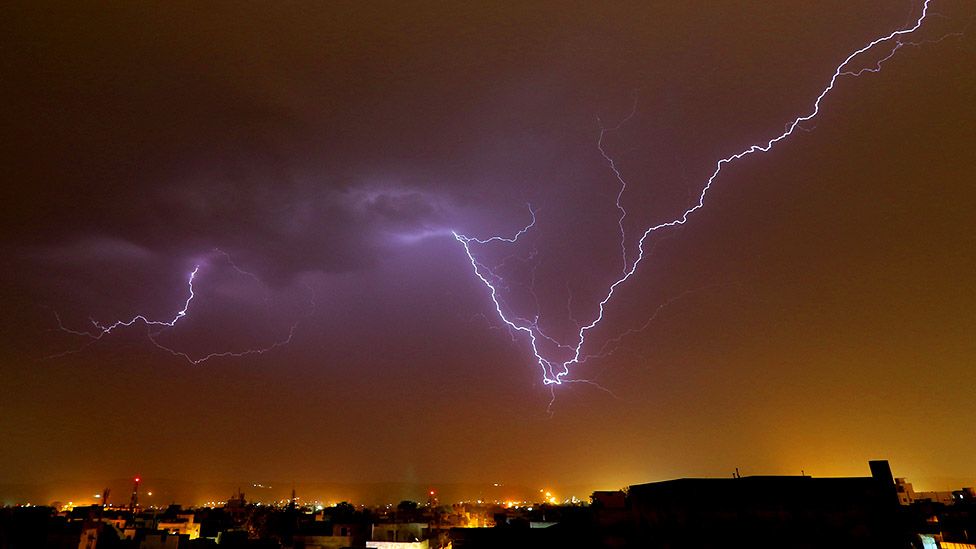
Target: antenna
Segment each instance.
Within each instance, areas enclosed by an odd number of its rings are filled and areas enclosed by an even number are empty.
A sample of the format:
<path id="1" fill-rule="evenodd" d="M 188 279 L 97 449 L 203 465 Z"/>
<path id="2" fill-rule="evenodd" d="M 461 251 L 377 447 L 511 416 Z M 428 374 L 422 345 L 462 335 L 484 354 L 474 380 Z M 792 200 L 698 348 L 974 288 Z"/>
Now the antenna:
<path id="1" fill-rule="evenodd" d="M 133 480 L 133 486 L 129 506 L 130 512 L 134 512 L 138 505 L 138 492 L 141 481 L 141 477 L 137 476 Z"/>

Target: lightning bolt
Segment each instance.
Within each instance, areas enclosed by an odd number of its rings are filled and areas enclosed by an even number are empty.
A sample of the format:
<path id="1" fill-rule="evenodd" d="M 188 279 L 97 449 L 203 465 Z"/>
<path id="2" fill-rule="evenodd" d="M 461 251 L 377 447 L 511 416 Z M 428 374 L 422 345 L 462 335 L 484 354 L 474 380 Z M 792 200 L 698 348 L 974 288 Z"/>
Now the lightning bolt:
<path id="1" fill-rule="evenodd" d="M 618 225 L 620 233 L 620 243 L 622 262 L 622 272 L 626 273 L 628 269 L 628 263 L 626 245 L 626 232 L 624 226 L 624 220 L 628 213 L 621 203 L 623 195 L 627 188 L 627 183 L 619 169 L 614 158 L 607 153 L 604 147 L 604 140 L 607 134 L 618 130 L 635 116 L 637 111 L 637 96 L 635 90 L 632 108 L 630 113 L 616 125 L 612 127 L 606 127 L 602 125 L 602 120 L 598 119 L 601 125 L 601 129 L 597 145 L 598 151 L 607 163 L 610 170 L 620 185 L 615 204 L 620 214 L 618 218 Z"/>
<path id="2" fill-rule="evenodd" d="M 856 77 L 868 72 L 876 72 L 906 44 L 917 45 L 921 43 L 903 40 L 920 28 L 928 15 L 930 0 L 925 0 L 920 15 L 908 26 L 872 40 L 862 47 L 853 51 L 836 66 L 832 76 L 816 98 L 807 114 L 798 116 L 786 125 L 783 132 L 758 144 L 754 144 L 716 161 L 714 169 L 701 188 L 697 202 L 670 220 L 646 228 L 638 242 L 636 258 L 629 264 L 626 249 L 626 236 L 623 225 L 627 212 L 621 203 L 627 184 L 614 160 L 604 149 L 603 142 L 607 133 L 618 129 L 633 117 L 636 110 L 636 99 L 633 111 L 615 127 L 601 127 L 597 148 L 620 186 L 616 199 L 623 266 L 622 275 L 610 285 L 599 303 L 596 315 L 589 323 L 580 326 L 572 344 L 561 344 L 542 333 L 538 326 L 538 318 L 532 321 L 507 315 L 503 308 L 497 287 L 500 278 L 477 260 L 472 248 L 473 244 L 483 245 L 501 243 L 513 244 L 536 224 L 534 211 L 531 222 L 510 237 L 498 236 L 477 239 L 452 230 L 453 237 L 462 247 L 476 276 L 487 288 L 498 317 L 513 331 L 527 336 L 537 365 L 541 368 L 543 383 L 548 386 L 587 381 L 569 378 L 571 367 L 593 357 L 582 354 L 582 349 L 588 333 L 604 319 L 607 304 L 611 301 L 618 289 L 634 275 L 645 256 L 644 244 L 650 235 L 668 228 L 684 225 L 693 214 L 704 207 L 709 192 L 724 167 L 753 154 L 768 152 L 778 143 L 790 137 L 803 123 L 813 120 L 821 111 L 821 102 L 833 89 L 842 76 Z M 890 51 L 873 66 L 856 70 L 849 68 L 854 60 L 884 43 L 891 45 Z M 554 359 L 539 350 L 539 339 L 556 342 L 560 349 L 571 349 L 572 357 L 567 360 Z"/>
<path id="3" fill-rule="evenodd" d="M 134 316 L 128 320 L 118 320 L 110 324 L 105 325 L 92 318 L 88 320 L 96 330 L 77 330 L 65 327 L 59 314 L 55 311 L 55 316 L 60 330 L 71 335 L 87 337 L 95 342 L 112 333 L 117 329 L 128 327 L 138 323 L 148 326 L 156 326 L 172 328 L 186 315 L 195 296 L 193 283 L 200 269 L 200 265 L 195 265 L 193 270 L 188 274 L 187 285 L 187 297 L 182 307 L 171 320 L 152 320 L 141 314 Z M 77 351 L 69 351 L 54 356 L 61 356 Z"/>
<path id="4" fill-rule="evenodd" d="M 808 111 L 786 124 L 782 133 L 716 161 L 712 173 L 703 183 L 696 202 L 672 219 L 646 228 L 638 241 L 636 257 L 630 257 L 627 250 L 627 236 L 624 225 L 627 214 L 623 201 L 628 185 L 615 159 L 607 151 L 604 145 L 606 137 L 619 129 L 636 115 L 637 105 L 636 94 L 631 112 L 615 126 L 605 126 L 601 119 L 597 149 L 619 187 L 615 201 L 620 239 L 621 267 L 619 277 L 607 287 L 592 319 L 587 323 L 575 321 L 572 312 L 572 292 L 567 303 L 567 310 L 578 328 L 572 342 L 565 343 L 545 333 L 539 325 L 538 302 L 536 297 L 536 314 L 529 319 L 506 312 L 499 291 L 511 287 L 497 271 L 505 265 L 491 267 L 478 260 L 473 247 L 479 246 L 514 245 L 537 224 L 537 210 L 528 205 L 530 221 L 510 236 L 496 235 L 483 238 L 469 236 L 457 231 L 449 232 L 466 253 L 474 274 L 487 289 L 497 315 L 513 336 L 521 334 L 528 338 L 536 363 L 541 371 L 543 383 L 551 388 L 566 383 L 587 383 L 606 390 L 592 381 L 570 377 L 572 367 L 611 352 L 625 335 L 644 330 L 657 317 L 661 310 L 680 297 L 673 298 L 661 305 L 641 327 L 627 331 L 607 341 L 595 354 L 582 352 L 588 334 L 604 320 L 607 306 L 622 285 L 631 278 L 650 251 L 645 252 L 645 243 L 651 235 L 686 223 L 694 213 L 703 208 L 710 190 L 725 167 L 753 154 L 769 152 L 776 144 L 790 137 L 797 130 L 805 130 L 803 124 L 816 118 L 820 114 L 822 101 L 834 88 L 841 77 L 857 77 L 867 73 L 876 73 L 906 45 L 917 46 L 927 42 L 911 41 L 907 38 L 921 27 L 929 13 L 930 0 L 924 0 L 920 16 L 905 27 L 875 39 L 851 53 L 838 64 L 828 82 L 816 97 Z M 148 340 L 158 348 L 195 365 L 220 357 L 241 357 L 266 353 L 290 343 L 301 320 L 294 321 L 285 336 L 268 346 L 238 351 L 224 351 L 195 356 L 162 344 L 157 337 L 163 332 L 175 328 L 188 314 L 195 297 L 194 284 L 202 266 L 196 265 L 187 275 L 187 297 L 171 319 L 152 319 L 142 314 L 107 324 L 90 319 L 91 327 L 86 330 L 77 330 L 65 326 L 56 314 L 59 327 L 63 332 L 90 339 L 82 348 L 95 343 L 115 332 L 138 324 L 147 327 Z M 855 59 L 882 46 L 887 47 L 886 53 L 872 65 L 861 68 L 851 68 Z M 215 253 L 221 254 L 235 271 L 260 283 L 259 277 L 237 266 L 226 253 L 218 249 Z M 559 360 L 542 350 L 553 346 L 562 354 Z M 534 295 L 534 270 L 533 285 L 527 288 Z M 310 310 L 316 306 L 312 297 Z M 57 356 L 82 350 L 76 349 Z"/>
<path id="5" fill-rule="evenodd" d="M 52 355 L 46 358 L 55 358 L 78 352 L 99 341 L 116 331 L 139 324 L 147 327 L 147 337 L 154 346 L 173 355 L 184 359 L 191 364 L 196 365 L 215 358 L 240 357 L 263 354 L 290 343 L 302 319 L 292 322 L 287 335 L 267 346 L 236 351 L 227 351 L 215 352 L 196 357 L 160 343 L 157 338 L 163 331 L 176 327 L 179 322 L 187 316 L 195 296 L 194 283 L 201 269 L 201 265 L 197 264 L 187 275 L 187 296 L 180 310 L 169 320 L 151 319 L 143 314 L 138 314 L 126 320 L 118 320 L 109 324 L 103 324 L 90 317 L 89 321 L 94 329 L 78 330 L 65 326 L 59 314 L 54 312 L 60 330 L 71 335 L 85 337 L 90 340 L 79 348 Z M 222 255 L 233 270 L 260 283 L 260 279 L 252 273 L 244 270 L 234 263 L 228 253 L 216 248 L 215 253 Z M 315 307 L 314 296 L 310 287 L 305 288 L 311 293 L 310 306 L 305 316 L 308 316 Z"/>

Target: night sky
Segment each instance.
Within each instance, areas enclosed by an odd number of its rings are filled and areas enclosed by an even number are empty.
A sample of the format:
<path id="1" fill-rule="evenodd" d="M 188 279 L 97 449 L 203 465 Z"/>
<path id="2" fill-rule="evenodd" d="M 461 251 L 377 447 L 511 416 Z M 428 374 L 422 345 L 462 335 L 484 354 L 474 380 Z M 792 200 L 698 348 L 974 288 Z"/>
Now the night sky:
<path id="1" fill-rule="evenodd" d="M 600 132 L 635 114 L 602 142 L 629 185 L 622 198 L 630 257 L 644 228 L 673 218 L 693 204 L 718 159 L 773 137 L 810 108 L 842 59 L 871 40 L 912 24 L 921 11 L 919 1 L 825 2 L 445 3 L 118 3 L 113 5 L 7 4 L 0 13 L 0 84 L 3 179 L 0 277 L 0 484 L 141 476 L 191 480 L 477 482 L 608 488 L 675 477 L 751 474 L 867 475 L 866 460 L 884 458 L 919 488 L 943 489 L 976 483 L 976 277 L 976 153 L 976 2 L 934 0 L 924 26 L 878 72 L 840 79 L 817 116 L 771 150 L 724 167 L 703 207 L 684 226 L 657 232 L 645 241 L 647 258 L 613 298 L 582 350 L 606 355 L 573 368 L 571 377 L 599 383 L 545 386 L 526 337 L 506 329 L 452 230 L 472 236 L 512 235 L 537 215 L 536 225 L 515 244 L 495 243 L 471 248 L 499 277 L 503 306 L 566 344 L 597 312 L 598 302 L 621 271 L 616 179 L 597 147 Z M 95 342 L 58 330 L 58 317 L 74 331 L 138 315 L 171 320 L 186 299 L 188 273 L 199 264 L 191 309 L 156 341 L 193 357 L 272 346 L 294 330 L 290 343 L 257 356 L 215 358 L 195 365 L 153 346 L 143 324 L 115 331 Z M 871 68 L 889 51 L 879 51 L 854 67 Z"/>

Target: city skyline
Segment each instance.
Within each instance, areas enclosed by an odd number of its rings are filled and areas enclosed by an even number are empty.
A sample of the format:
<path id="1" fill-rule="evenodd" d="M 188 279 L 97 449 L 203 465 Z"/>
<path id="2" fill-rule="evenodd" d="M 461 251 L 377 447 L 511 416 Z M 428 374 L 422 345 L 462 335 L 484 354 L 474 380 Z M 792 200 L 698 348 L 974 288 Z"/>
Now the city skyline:
<path id="1" fill-rule="evenodd" d="M 976 332 L 973 228 L 976 108 L 971 1 L 937 0 L 880 6 L 868 2 L 755 6 L 519 6 L 418 6 L 408 14 L 385 5 L 5 7 L 2 62 L 8 199 L 4 202 L 0 427 L 0 486 L 143 477 L 191 482 L 279 479 L 326 483 L 487 484 L 605 489 L 672 478 L 725 476 L 733 469 L 776 475 L 858 476 L 868 460 L 884 458 L 929 491 L 973 485 Z M 846 65 L 847 56 L 886 36 L 888 46 Z M 739 154 L 770 143 L 768 153 Z"/>
<path id="2" fill-rule="evenodd" d="M 469 503 L 517 508 L 543 504 L 558 505 L 584 505 L 589 503 L 591 494 L 627 488 L 623 486 L 586 485 L 562 486 L 549 484 L 541 487 L 498 483 L 428 483 L 390 482 L 348 483 L 299 480 L 290 482 L 265 480 L 261 482 L 212 481 L 208 482 L 153 478 L 139 477 L 64 482 L 55 480 L 42 485 L 27 485 L 15 486 L 0 484 L 0 506 L 49 506 L 71 508 L 95 505 L 128 508 L 132 492 L 137 492 L 138 505 L 145 508 L 164 508 L 174 504 L 190 507 L 222 507 L 235 497 L 245 497 L 249 504 L 280 506 L 289 505 L 293 500 L 305 506 L 328 507 L 343 503 L 369 507 L 395 506 L 400 501 L 422 501 L 435 497 L 443 504 Z M 898 482 L 909 485 L 919 497 L 937 497 L 950 498 L 952 491 L 969 488 L 959 485 L 949 485 L 934 487 L 917 485 L 906 472 L 895 470 Z M 769 477 L 767 471 L 743 471 L 736 466 L 726 478 Z M 802 470 L 792 474 L 776 475 L 784 478 L 797 477 L 828 479 L 848 478 L 814 475 Z M 629 485 L 675 481 L 681 478 L 634 480 Z"/>

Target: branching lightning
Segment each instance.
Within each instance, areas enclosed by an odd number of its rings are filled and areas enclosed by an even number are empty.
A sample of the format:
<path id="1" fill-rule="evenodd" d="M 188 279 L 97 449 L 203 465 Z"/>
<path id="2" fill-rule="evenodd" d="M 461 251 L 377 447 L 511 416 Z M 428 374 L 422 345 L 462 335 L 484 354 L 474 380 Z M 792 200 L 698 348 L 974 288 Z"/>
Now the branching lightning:
<path id="1" fill-rule="evenodd" d="M 618 187 L 615 199 L 621 259 L 619 275 L 605 290 L 589 323 L 575 319 L 571 291 L 566 306 L 569 317 L 577 325 L 571 342 L 564 342 L 544 332 L 539 323 L 538 300 L 536 314 L 524 317 L 508 311 L 500 294 L 512 286 L 499 272 L 505 265 L 491 267 L 478 259 L 474 247 L 513 245 L 536 226 L 538 210 L 528 205 L 529 222 L 510 235 L 496 235 L 480 238 L 453 231 L 449 232 L 463 249 L 475 276 L 487 289 L 496 314 L 515 339 L 521 333 L 528 339 L 536 364 L 541 370 L 543 384 L 550 388 L 567 383 L 588 383 L 606 390 L 592 381 L 571 377 L 573 367 L 595 358 L 606 356 L 625 336 L 645 329 L 654 321 L 662 310 L 688 292 L 676 296 L 662 304 L 643 325 L 626 331 L 604 342 L 596 352 L 583 352 L 587 337 L 605 318 L 608 305 L 623 284 L 632 278 L 650 250 L 645 253 L 645 243 L 651 235 L 687 223 L 693 214 L 704 207 L 711 188 L 725 167 L 753 154 L 769 152 L 776 144 L 788 138 L 818 116 L 824 99 L 834 88 L 841 77 L 854 77 L 877 72 L 906 45 L 917 46 L 927 42 L 908 39 L 921 27 L 928 16 L 930 0 L 924 0 L 920 15 L 905 27 L 875 39 L 851 53 L 836 66 L 830 79 L 815 98 L 809 110 L 785 125 L 782 133 L 717 160 L 711 173 L 702 183 L 696 201 L 679 214 L 666 221 L 647 227 L 637 241 L 636 254 L 628 254 L 628 236 L 624 226 L 628 213 L 623 203 L 629 185 L 616 160 L 605 148 L 605 138 L 632 120 L 638 111 L 636 94 L 631 112 L 615 125 L 604 125 L 601 119 L 596 148 Z M 58 325 L 63 332 L 89 339 L 81 348 L 54 356 L 76 352 L 117 331 L 139 325 L 146 326 L 148 340 L 158 348 L 195 365 L 220 357 L 241 357 L 266 353 L 291 342 L 300 321 L 294 321 L 286 335 L 268 346 L 236 351 L 222 351 L 196 356 L 160 343 L 159 335 L 174 328 L 189 314 L 196 296 L 194 284 L 201 273 L 201 265 L 197 265 L 187 274 L 185 299 L 180 309 L 170 318 L 154 319 L 142 314 L 105 324 L 90 318 L 91 327 L 86 330 L 67 328 L 56 314 Z M 852 68 L 856 59 L 875 49 L 882 51 L 869 66 Z M 216 250 L 237 273 L 261 282 L 257 276 L 238 267 L 224 251 Z M 534 270 L 533 284 L 527 288 L 534 295 Z"/>
<path id="2" fill-rule="evenodd" d="M 616 200 L 616 206 L 620 214 L 617 220 L 621 235 L 622 275 L 610 285 L 598 306 L 596 316 L 588 323 L 580 326 L 572 344 L 560 343 L 542 333 L 538 325 L 538 318 L 531 321 L 507 314 L 502 306 L 498 289 L 499 277 L 477 260 L 471 244 L 514 243 L 536 224 L 534 211 L 531 222 L 510 237 L 500 236 L 476 238 L 454 231 L 453 236 L 464 249 L 476 277 L 486 286 L 498 317 L 514 331 L 524 333 L 528 338 L 536 362 L 542 371 L 542 380 L 545 385 L 553 386 L 564 383 L 586 381 L 570 378 L 571 367 L 591 358 L 582 351 L 588 333 L 604 319 L 607 305 L 620 287 L 634 275 L 645 256 L 644 244 L 650 235 L 665 229 L 685 224 L 693 214 L 704 207 L 709 192 L 724 167 L 752 154 L 769 152 L 777 143 L 790 137 L 803 123 L 813 120 L 820 113 L 822 101 L 834 88 L 839 78 L 843 76 L 856 77 L 868 72 L 877 72 L 905 45 L 920 45 L 904 40 L 920 28 L 928 15 L 930 0 L 925 0 L 920 15 L 908 26 L 875 39 L 851 53 L 836 66 L 832 76 L 816 98 L 807 114 L 800 115 L 787 124 L 783 132 L 759 144 L 755 144 L 718 160 L 713 171 L 703 184 L 697 202 L 672 219 L 646 228 L 638 241 L 636 258 L 632 262 L 628 261 L 624 223 L 627 212 L 621 203 L 627 184 L 615 161 L 605 150 L 603 144 L 606 134 L 619 128 L 634 116 L 634 110 L 615 127 L 602 127 L 597 145 L 598 150 L 620 187 Z M 873 66 L 855 70 L 850 68 L 853 60 L 883 44 L 890 44 L 891 50 Z M 570 349 L 572 356 L 567 360 L 555 359 L 540 351 L 539 344 L 541 338 L 557 344 L 560 349 Z"/>
<path id="3" fill-rule="evenodd" d="M 267 346 L 236 351 L 224 351 L 214 352 L 200 356 L 193 356 L 187 352 L 178 350 L 161 343 L 158 338 L 163 331 L 174 328 L 187 316 L 195 297 L 194 284 L 201 270 L 201 265 L 197 263 L 187 276 L 187 296 L 180 310 L 169 320 L 160 320 L 152 319 L 143 314 L 138 314 L 126 320 L 118 320 L 109 324 L 104 324 L 92 318 L 88 319 L 94 329 L 78 330 L 66 327 L 59 314 L 54 313 L 60 330 L 72 335 L 85 337 L 90 340 L 79 348 L 53 355 L 47 358 L 54 358 L 77 352 L 102 339 L 118 330 L 138 325 L 144 325 L 147 329 L 147 337 L 154 346 L 173 355 L 184 359 L 191 364 L 196 365 L 215 358 L 240 357 L 263 354 L 290 343 L 301 321 L 300 319 L 293 322 L 285 336 Z M 240 274 L 251 278 L 260 283 L 260 279 L 252 273 L 244 270 L 237 266 L 226 252 L 215 248 L 214 253 L 222 255 L 233 270 Z M 316 303 L 311 299 L 309 313 Z"/>
<path id="4" fill-rule="evenodd" d="M 628 269 L 628 264 L 626 244 L 626 232 L 624 226 L 624 221 L 627 215 L 627 211 L 621 203 L 624 194 L 627 188 L 627 183 L 619 169 L 614 158 L 610 156 L 604 147 L 604 140 L 607 134 L 618 130 L 635 116 L 637 111 L 637 97 L 635 92 L 632 108 L 630 113 L 616 125 L 612 127 L 603 127 L 601 121 L 601 129 L 597 145 L 598 150 L 616 179 L 620 186 L 616 198 L 615 206 L 620 213 L 618 220 L 618 225 L 620 233 L 620 243 L 622 262 L 622 273 L 626 273 Z"/>

